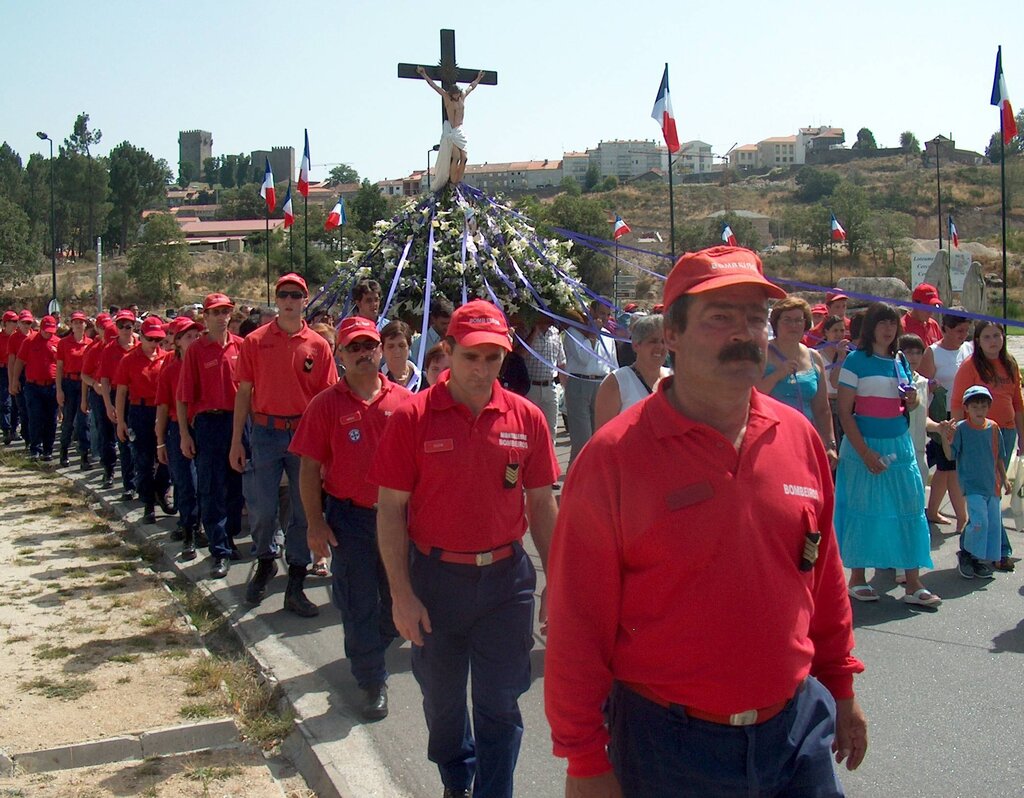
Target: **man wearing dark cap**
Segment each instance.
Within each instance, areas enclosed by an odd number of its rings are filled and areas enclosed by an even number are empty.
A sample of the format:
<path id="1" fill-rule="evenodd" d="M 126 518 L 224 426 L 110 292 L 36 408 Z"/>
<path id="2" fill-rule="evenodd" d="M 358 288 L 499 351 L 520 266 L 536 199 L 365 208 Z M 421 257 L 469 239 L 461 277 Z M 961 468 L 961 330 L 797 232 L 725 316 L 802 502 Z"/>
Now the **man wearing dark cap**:
<path id="1" fill-rule="evenodd" d="M 30 442 L 30 455 L 32 459 L 40 459 L 44 462 L 52 462 L 56 431 L 56 422 L 58 409 L 55 384 L 56 378 L 56 355 L 59 339 L 56 335 L 57 323 L 53 316 L 48 315 L 41 318 L 39 331 L 26 338 L 19 348 L 12 375 L 12 387 L 21 389 L 20 377 L 24 376 L 25 403 L 29 420 Z"/>
<path id="2" fill-rule="evenodd" d="M 404 387 L 382 376 L 379 371 L 382 355 L 381 338 L 373 320 L 357 316 L 344 319 L 338 330 L 337 350 L 345 369 L 342 379 L 313 398 L 303 415 L 289 450 L 301 457 L 300 486 L 308 528 L 307 537 L 311 551 L 317 558 L 331 556 L 332 599 L 342 616 L 345 655 L 364 698 L 360 711 L 366 720 L 379 720 L 388 714 L 386 651 L 396 634 L 391 615 L 391 600 L 377 545 L 376 522 L 377 487 L 366 478 L 388 417 L 411 395 Z"/>
<path id="3" fill-rule="evenodd" d="M 246 589 L 246 602 L 257 606 L 264 598 L 268 582 L 276 574 L 279 548 L 275 539 L 278 528 L 279 490 L 283 474 L 288 473 L 289 516 L 285 537 L 285 558 L 289 569 L 284 601 L 285 609 L 302 617 L 315 617 L 320 610 L 304 595 L 303 587 L 310 556 L 306 537 L 307 527 L 300 494 L 299 456 L 287 451 L 304 411 L 312 398 L 338 381 L 337 370 L 329 343 L 305 323 L 302 315 L 308 300 L 308 288 L 303 278 L 291 272 L 278 279 L 275 288 L 278 318 L 250 333 L 240 346 L 237 377 L 239 382 L 234 411 L 233 431 L 229 460 L 234 469 L 243 474 L 243 486 L 257 562 Z M 251 458 L 247 453 L 242 439 L 249 417 L 253 423 L 250 435 Z"/>
<path id="4" fill-rule="evenodd" d="M 665 338 L 675 357 L 675 376 L 664 379 L 652 398 L 625 411 L 599 430 L 578 459 L 566 482 L 548 570 L 551 588 L 549 641 L 546 654 L 545 699 L 556 755 L 568 758 L 566 796 L 633 796 L 842 795 L 830 754 L 855 769 L 867 750 L 866 722 L 853 693 L 853 675 L 864 668 L 854 656 L 850 605 L 833 530 L 833 490 L 827 455 L 815 430 L 800 413 L 753 389 L 764 371 L 769 300 L 786 294 L 765 279 L 757 255 L 739 247 L 717 247 L 681 256 L 665 284 Z"/>
<path id="5" fill-rule="evenodd" d="M 904 333 L 918 335 L 922 340 L 926 348 L 942 339 L 942 329 L 933 316 L 943 307 L 938 291 L 933 285 L 922 283 L 914 288 L 912 295 L 912 302 L 923 305 L 936 309 L 932 311 L 912 307 L 902 319 Z"/>
<path id="6" fill-rule="evenodd" d="M 489 302 L 475 299 L 453 311 L 444 344 L 451 357 L 451 366 L 429 390 L 417 394 L 395 410 L 386 427 L 368 479 L 378 485 L 378 537 L 392 595 L 394 624 L 400 634 L 412 642 L 412 669 L 421 689 L 429 736 L 427 757 L 437 765 L 447 798 L 510 798 L 523 727 L 517 698 L 529 688 L 536 572 L 520 541 L 528 525 L 541 560 L 544 564 L 557 511 L 551 488 L 559 473 L 546 420 L 540 410 L 526 399 L 504 389 L 496 380 L 504 358 L 511 349 L 508 324 L 501 311 Z M 465 690 L 472 675 L 473 720 L 471 725 Z"/>

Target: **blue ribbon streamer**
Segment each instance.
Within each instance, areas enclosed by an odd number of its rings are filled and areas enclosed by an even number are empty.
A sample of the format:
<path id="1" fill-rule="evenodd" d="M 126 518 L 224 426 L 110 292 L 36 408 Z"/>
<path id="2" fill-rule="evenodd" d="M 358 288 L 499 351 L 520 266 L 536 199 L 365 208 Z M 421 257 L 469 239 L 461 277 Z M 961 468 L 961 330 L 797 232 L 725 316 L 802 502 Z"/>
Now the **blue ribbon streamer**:
<path id="1" fill-rule="evenodd" d="M 428 247 L 426 265 L 426 272 L 424 288 L 423 313 L 419 351 L 417 357 L 417 369 L 422 372 L 423 361 L 425 353 L 426 334 L 429 326 L 429 319 L 430 297 L 432 289 L 432 276 L 434 245 L 434 226 L 435 210 L 432 206 L 429 220 Z"/>
<path id="2" fill-rule="evenodd" d="M 414 235 L 409 235 L 401 257 L 396 267 L 395 275 L 394 275 L 386 301 L 380 312 L 380 317 L 384 318 L 389 310 L 410 250 L 414 239 Z"/>

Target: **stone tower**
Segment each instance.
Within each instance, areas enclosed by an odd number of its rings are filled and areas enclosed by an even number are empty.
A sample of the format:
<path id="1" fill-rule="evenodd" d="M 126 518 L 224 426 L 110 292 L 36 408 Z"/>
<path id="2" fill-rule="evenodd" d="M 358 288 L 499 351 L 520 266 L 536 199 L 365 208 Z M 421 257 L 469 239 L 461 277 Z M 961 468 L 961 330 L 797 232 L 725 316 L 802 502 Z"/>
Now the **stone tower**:
<path id="1" fill-rule="evenodd" d="M 194 178 L 201 181 L 203 164 L 207 158 L 212 157 L 212 132 L 198 130 L 179 131 L 179 163 L 187 162 L 193 165 Z"/>

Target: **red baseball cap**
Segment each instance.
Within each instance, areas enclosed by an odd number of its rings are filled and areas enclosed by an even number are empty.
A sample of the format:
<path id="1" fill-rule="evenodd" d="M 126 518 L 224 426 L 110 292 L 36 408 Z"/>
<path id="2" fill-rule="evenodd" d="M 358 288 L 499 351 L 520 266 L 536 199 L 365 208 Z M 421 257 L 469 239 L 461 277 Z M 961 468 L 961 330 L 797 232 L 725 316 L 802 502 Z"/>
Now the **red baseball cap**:
<path id="1" fill-rule="evenodd" d="M 8 310 L 4 312 L 2 319 L 4 323 L 11 321 L 17 321 L 19 317 L 17 312 L 12 310 Z"/>
<path id="2" fill-rule="evenodd" d="M 828 307 L 824 304 L 820 303 L 815 305 L 811 308 L 811 313 L 815 314 L 828 315 Z"/>
<path id="3" fill-rule="evenodd" d="M 729 246 L 717 246 L 695 252 L 683 254 L 676 262 L 665 283 L 663 301 L 665 308 L 669 308 L 679 297 L 737 285 L 756 285 L 764 288 L 769 297 L 780 299 L 788 296 L 784 290 L 765 279 L 761 261 L 755 253 L 746 248 Z"/>
<path id="4" fill-rule="evenodd" d="M 105 312 L 100 312 L 96 317 L 96 321 L 97 325 L 103 325 L 107 322 L 111 320 L 111 315 Z"/>
<path id="5" fill-rule="evenodd" d="M 40 331 L 43 332 L 54 333 L 57 329 L 57 322 L 55 316 L 47 315 L 40 320 Z"/>
<path id="6" fill-rule="evenodd" d="M 485 300 L 478 299 L 467 303 L 456 309 L 451 316 L 447 330 L 447 335 L 453 337 L 458 345 L 470 347 L 485 344 L 495 344 L 510 352 L 512 348 L 508 335 L 509 329 L 503 313 L 493 304 Z"/>
<path id="7" fill-rule="evenodd" d="M 635 302 L 631 302 L 626 304 L 623 308 L 623 312 L 633 312 L 639 309 L 639 305 Z"/>
<path id="8" fill-rule="evenodd" d="M 289 284 L 294 284 L 301 288 L 304 293 L 308 296 L 309 293 L 307 285 L 304 279 L 296 273 L 289 273 L 280 277 L 275 284 L 275 291 L 279 289 L 284 285 Z"/>
<path id="9" fill-rule="evenodd" d="M 202 324 L 185 316 L 178 316 L 168 324 L 167 333 L 176 339 L 181 335 L 193 329 L 201 331 L 204 329 Z"/>
<path id="10" fill-rule="evenodd" d="M 80 311 L 77 311 L 72 313 L 70 317 L 70 321 L 88 321 L 87 317 L 85 313 Z"/>
<path id="11" fill-rule="evenodd" d="M 836 301 L 843 300 L 848 300 L 848 296 L 842 293 L 838 292 L 829 292 L 826 296 L 825 302 L 826 306 L 831 304 Z"/>
<path id="12" fill-rule="evenodd" d="M 117 330 L 116 323 L 112 320 L 107 320 L 102 326 L 105 339 L 107 338 L 116 337 L 118 331 Z"/>
<path id="13" fill-rule="evenodd" d="M 134 323 L 136 320 L 135 314 L 131 310 L 125 309 L 117 312 L 114 318 L 115 323 L 126 320 Z"/>
<path id="14" fill-rule="evenodd" d="M 934 307 L 942 307 L 943 305 L 937 289 L 935 286 L 925 283 L 921 283 L 913 290 L 912 297 L 912 301 L 916 303 L 930 305 Z"/>
<path id="15" fill-rule="evenodd" d="M 211 293 L 205 297 L 203 304 L 204 310 L 220 307 L 234 307 L 234 304 L 229 297 L 222 293 Z"/>
<path id="16" fill-rule="evenodd" d="M 34 317 L 31 311 L 26 308 L 19 313 L 18 318 L 19 321 L 31 322 L 35 321 Z"/>
<path id="17" fill-rule="evenodd" d="M 163 321 L 157 316 L 151 315 L 146 318 L 142 323 L 141 328 L 141 333 L 143 337 L 147 337 L 162 338 L 166 337 L 166 332 Z"/>
<path id="18" fill-rule="evenodd" d="M 366 318 L 355 316 L 345 317 L 338 329 L 337 345 L 344 346 L 359 338 L 368 338 L 375 341 L 380 342 L 381 338 L 374 322 Z"/>

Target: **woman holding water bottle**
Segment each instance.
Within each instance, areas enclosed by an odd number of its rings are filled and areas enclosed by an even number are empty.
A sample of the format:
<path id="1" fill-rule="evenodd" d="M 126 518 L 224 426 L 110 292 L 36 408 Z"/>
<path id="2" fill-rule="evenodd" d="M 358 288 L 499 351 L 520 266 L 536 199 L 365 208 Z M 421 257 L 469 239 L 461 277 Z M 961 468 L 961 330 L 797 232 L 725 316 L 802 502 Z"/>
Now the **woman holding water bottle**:
<path id="1" fill-rule="evenodd" d="M 839 377 L 838 398 L 839 415 L 845 435 L 840 451 L 836 490 L 835 527 L 843 562 L 851 571 L 848 595 L 857 601 L 878 601 L 878 593 L 866 581 L 866 568 L 894 568 L 907 570 L 904 602 L 935 608 L 942 599 L 924 586 L 920 578 L 920 567 L 931 567 L 929 528 L 924 513 L 924 491 L 906 415 L 919 401 L 908 364 L 897 356 L 897 340 L 900 333 L 900 318 L 894 308 L 881 302 L 870 304 L 864 317 L 857 349 L 846 357 Z"/>
<path id="2" fill-rule="evenodd" d="M 799 297 L 790 296 L 775 303 L 768 318 L 775 336 L 769 343 L 764 376 L 759 386 L 760 391 L 802 412 L 815 427 L 825 447 L 830 464 L 834 469 L 837 459 L 837 453 L 828 395 L 828 386 L 824 363 L 820 354 L 801 343 L 801 339 L 811 327 L 811 309 L 807 302 Z"/>

